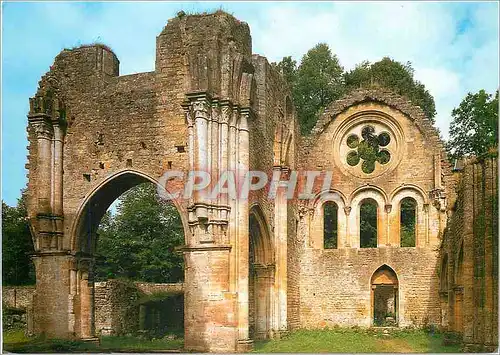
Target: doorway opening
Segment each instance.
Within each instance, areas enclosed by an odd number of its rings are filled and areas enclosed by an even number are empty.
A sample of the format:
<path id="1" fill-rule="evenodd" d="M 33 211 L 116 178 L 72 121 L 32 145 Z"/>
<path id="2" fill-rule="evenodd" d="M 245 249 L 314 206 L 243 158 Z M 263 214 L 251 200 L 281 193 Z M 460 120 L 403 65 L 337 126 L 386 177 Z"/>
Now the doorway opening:
<path id="1" fill-rule="evenodd" d="M 398 281 L 397 276 L 393 269 L 386 265 L 383 265 L 373 274 L 371 282 L 372 315 L 372 321 L 374 326 L 386 327 L 391 326 L 398 326 L 398 308 L 399 304 L 398 299 Z"/>

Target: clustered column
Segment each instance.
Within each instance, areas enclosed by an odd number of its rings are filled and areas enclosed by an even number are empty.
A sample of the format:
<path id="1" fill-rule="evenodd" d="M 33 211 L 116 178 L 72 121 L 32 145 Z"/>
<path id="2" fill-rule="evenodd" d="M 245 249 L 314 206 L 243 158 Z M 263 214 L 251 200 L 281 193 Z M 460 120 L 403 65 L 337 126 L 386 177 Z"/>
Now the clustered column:
<path id="1" fill-rule="evenodd" d="M 190 350 L 207 351 L 229 351 L 244 350 L 249 346 L 248 321 L 248 200 L 233 199 L 225 193 L 213 196 L 209 194 L 223 176 L 235 178 L 237 192 L 241 186 L 242 180 L 248 170 L 249 158 L 248 120 L 251 116 L 251 111 L 227 100 L 214 99 L 205 93 L 188 94 L 184 107 L 188 127 L 189 163 L 190 171 L 202 171 L 210 175 L 211 182 L 207 189 L 193 192 L 188 205 L 190 234 L 186 239 L 186 245 L 183 249 L 186 265 L 185 322 L 185 347 Z"/>

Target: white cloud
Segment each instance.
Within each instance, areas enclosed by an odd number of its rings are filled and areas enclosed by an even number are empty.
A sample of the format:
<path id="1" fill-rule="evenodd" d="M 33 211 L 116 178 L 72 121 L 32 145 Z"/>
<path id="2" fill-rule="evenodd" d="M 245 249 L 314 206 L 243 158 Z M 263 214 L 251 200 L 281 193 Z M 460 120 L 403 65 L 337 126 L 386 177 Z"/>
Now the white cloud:
<path id="1" fill-rule="evenodd" d="M 17 144 L 6 144 L 2 153 L 6 160 L 22 161 L 26 156 L 25 126 L 28 97 L 34 94 L 39 79 L 49 68 L 55 57 L 63 48 L 98 41 L 108 44 L 119 57 L 121 74 L 154 70 L 155 54 L 155 39 L 170 18 L 174 17 L 177 11 L 184 10 L 189 13 L 223 9 L 249 24 L 253 40 L 253 51 L 275 62 L 288 55 L 298 60 L 317 43 L 326 42 L 347 70 L 364 60 L 376 61 L 387 55 L 401 62 L 412 61 L 416 78 L 424 84 L 435 98 L 437 111 L 436 123 L 446 139 L 452 109 L 457 106 L 466 94 L 483 88 L 492 93 L 498 86 L 498 3 L 422 2 L 400 2 L 277 2 L 273 3 L 257 2 L 250 3 L 236 2 L 221 3 L 125 2 L 80 3 L 68 2 L 2 3 L 3 16 L 2 20 L 3 108 L 3 138 L 17 137 Z M 23 164 L 8 164 L 2 174 L 5 182 L 8 177 L 7 201 L 12 204 L 25 181 Z"/>
<path id="2" fill-rule="evenodd" d="M 498 5 L 494 3 L 463 6 L 459 3 L 395 2 L 343 2 L 328 6 L 314 6 L 308 7 L 275 5 L 262 14 L 265 20 L 260 20 L 258 28 L 253 30 L 254 47 L 271 61 L 279 61 L 283 56 L 292 55 L 297 61 L 313 46 L 320 42 L 326 42 L 338 57 L 345 68 L 350 69 L 363 60 L 376 61 L 387 55 L 401 62 L 410 61 L 415 69 L 415 77 L 423 83 L 435 99 L 437 112 L 436 124 L 447 139 L 451 112 L 469 91 L 476 91 L 482 88 L 493 92 L 498 86 Z"/>

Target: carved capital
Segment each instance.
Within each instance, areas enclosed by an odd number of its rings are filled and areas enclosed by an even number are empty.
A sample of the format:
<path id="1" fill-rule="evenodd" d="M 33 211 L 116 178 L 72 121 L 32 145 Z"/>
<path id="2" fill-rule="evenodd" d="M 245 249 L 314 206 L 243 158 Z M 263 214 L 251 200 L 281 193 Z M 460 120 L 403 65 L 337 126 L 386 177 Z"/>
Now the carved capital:
<path id="1" fill-rule="evenodd" d="M 44 119 L 43 119 L 38 120 L 29 122 L 34 129 L 37 139 L 51 139 L 53 134 L 53 128 L 51 124 L 51 123 Z"/>
<path id="2" fill-rule="evenodd" d="M 200 118 L 207 119 L 209 118 L 210 112 L 210 106 L 209 102 L 207 98 L 203 97 L 203 98 L 196 99 L 198 100 L 192 102 L 192 108 L 194 115 L 194 119 Z"/>
<path id="3" fill-rule="evenodd" d="M 385 207 L 385 211 L 386 213 L 390 213 L 392 210 L 392 205 L 390 204 L 386 204 Z"/>
<path id="4" fill-rule="evenodd" d="M 434 189 L 429 192 L 429 195 L 435 207 L 442 212 L 446 211 L 447 204 L 446 203 L 446 193 L 444 189 Z"/>
<path id="5" fill-rule="evenodd" d="M 232 114 L 229 123 L 230 127 L 237 127 L 237 124 L 239 120 L 239 116 L 240 112 L 239 107 L 235 105 L 235 106 L 232 107 Z"/>
<path id="6" fill-rule="evenodd" d="M 351 211 L 351 207 L 350 206 L 346 206 L 344 207 L 344 211 L 347 217 L 348 216 L 349 216 Z"/>
<path id="7" fill-rule="evenodd" d="M 212 101 L 211 112 L 211 118 L 213 122 L 219 122 L 219 121 L 221 117 L 221 106 L 220 108 L 219 103 L 217 100 L 213 100 L 215 101 Z"/>
<path id="8" fill-rule="evenodd" d="M 194 123 L 193 117 L 193 113 L 190 107 L 188 106 L 184 106 L 185 117 L 186 119 L 186 123 L 188 127 L 192 127 Z"/>
<path id="9" fill-rule="evenodd" d="M 232 107 L 229 102 L 225 102 L 221 103 L 221 117 L 220 115 L 219 122 L 222 124 L 228 124 L 232 116 Z"/>

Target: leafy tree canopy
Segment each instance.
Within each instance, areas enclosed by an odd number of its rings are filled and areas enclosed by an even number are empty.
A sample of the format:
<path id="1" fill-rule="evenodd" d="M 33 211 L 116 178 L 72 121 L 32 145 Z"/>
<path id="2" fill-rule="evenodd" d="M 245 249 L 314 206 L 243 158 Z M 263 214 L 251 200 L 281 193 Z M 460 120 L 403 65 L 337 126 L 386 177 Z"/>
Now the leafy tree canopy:
<path id="1" fill-rule="evenodd" d="M 468 93 L 459 106 L 452 111 L 452 121 L 450 127 L 450 139 L 447 145 L 448 152 L 452 158 L 458 158 L 466 156 L 479 156 L 483 155 L 493 148 L 498 148 L 498 89 L 494 97 L 483 90 L 476 93 Z"/>
<path id="2" fill-rule="evenodd" d="M 303 57 L 299 66 L 289 57 L 285 57 L 281 62 L 277 64 L 277 68 L 282 72 L 285 79 L 291 88 L 296 110 L 303 134 L 307 134 L 314 126 L 317 120 L 320 109 L 324 108 L 331 102 L 341 97 L 343 93 L 344 88 L 342 80 L 343 68 L 340 64 L 338 58 L 332 53 L 327 44 L 320 43 L 308 51 Z"/>
<path id="3" fill-rule="evenodd" d="M 31 260 L 30 254 L 34 252 L 33 243 L 26 216 L 25 193 L 23 191 L 21 197 L 18 201 L 17 206 L 13 207 L 9 206 L 2 201 L 2 267 L 3 271 L 2 280 L 3 285 L 27 285 L 35 283 L 35 279 L 34 266 Z"/>
<path id="4" fill-rule="evenodd" d="M 385 57 L 381 60 L 372 64 L 366 60 L 359 64 L 352 70 L 344 74 L 344 78 L 347 91 L 362 87 L 379 86 L 386 88 L 396 93 L 406 97 L 416 105 L 420 106 L 428 118 L 434 123 L 434 118 L 436 114 L 434 98 L 425 88 L 423 84 L 414 79 L 414 70 L 410 62 L 404 64 L 396 61 L 388 57 Z"/>
<path id="5" fill-rule="evenodd" d="M 180 217 L 174 205 L 159 199 L 156 193 L 155 184 L 146 183 L 137 186 L 126 192 L 120 199 L 116 215 L 112 216 L 108 211 L 104 216 L 99 227 L 96 258 L 96 280 L 121 277 L 146 282 L 177 282 L 183 280 L 183 256 L 173 248 L 184 244 L 184 234 Z"/>
<path id="6" fill-rule="evenodd" d="M 420 106 L 428 118 L 434 123 L 434 118 L 436 114 L 434 99 L 421 82 L 414 79 L 414 70 L 410 62 L 404 64 L 387 57 L 375 63 L 364 61 L 357 65 L 353 70 L 345 72 L 336 55 L 332 53 L 327 44 L 320 43 L 308 51 L 303 57 L 299 65 L 290 57 L 284 57 L 276 66 L 281 73 L 291 89 L 299 121 L 301 125 L 302 134 L 309 134 L 316 123 L 321 110 L 325 108 L 332 102 L 347 93 L 357 88 L 377 86 L 384 87 L 398 94 L 405 96 L 416 105 Z"/>

